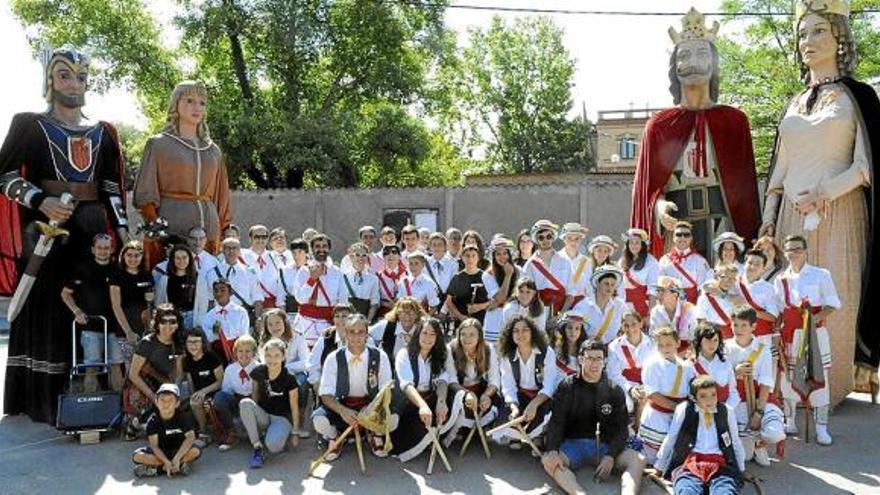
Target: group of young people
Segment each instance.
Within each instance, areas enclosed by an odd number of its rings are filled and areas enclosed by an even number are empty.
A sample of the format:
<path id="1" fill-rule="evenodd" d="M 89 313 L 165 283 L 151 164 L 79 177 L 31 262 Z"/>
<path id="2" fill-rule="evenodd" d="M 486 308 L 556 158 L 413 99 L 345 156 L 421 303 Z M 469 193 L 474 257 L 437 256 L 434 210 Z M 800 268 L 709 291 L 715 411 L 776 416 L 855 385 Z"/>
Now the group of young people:
<path id="1" fill-rule="evenodd" d="M 91 291 L 82 306 L 69 305 L 75 316 L 103 311 L 118 322 L 111 346 L 128 342 L 141 314 L 124 308 L 158 302 L 150 325 L 130 357 L 118 352 L 128 371 L 126 435 L 132 439 L 146 431 L 150 445 L 133 456 L 138 476 L 190 471 L 189 464 L 212 442 L 226 452 L 246 438 L 252 449 L 250 464 L 253 469 L 314 433 L 329 462 L 343 450 L 335 439 L 361 418 L 387 386 L 393 390 L 386 432 L 364 431 L 370 450 L 380 458 L 392 454 L 405 463 L 433 447 L 433 437 L 448 447 L 477 428 L 495 443 L 541 455 L 545 469 L 568 493 L 580 490 L 572 471 L 591 461 L 603 477 L 618 468 L 624 493 L 637 492 L 645 468 L 653 466 L 684 492 L 687 485 L 737 488 L 747 459 L 769 467 L 771 447 L 780 455 L 787 433 L 795 433 L 798 400 L 810 404 L 817 443 L 829 445 L 827 380 L 830 352 L 823 320 L 840 305 L 828 271 L 806 264 L 807 242 L 798 236 L 786 239 L 782 250 L 769 238 L 760 239 L 751 250 L 732 232 L 717 237 L 711 263 L 691 247 L 691 226 L 683 221 L 675 226 L 672 249 L 658 261 L 650 253 L 647 232 L 630 228 L 618 242 L 605 235 L 594 236 L 583 249 L 588 229 L 574 222 L 559 226 L 542 219 L 513 239 L 497 233 L 486 243 L 477 231 L 420 232 L 413 225 L 402 228 L 399 245 L 395 229 L 365 226 L 337 263 L 330 258 L 331 238 L 311 229 L 289 243 L 283 230 L 256 225 L 247 229 L 248 247 L 242 250 L 237 227 L 226 230 L 217 258 L 204 250 L 204 232 L 194 228 L 187 240 L 169 244 L 166 258 L 147 277 L 134 242 L 120 252 L 120 267 L 107 280 L 105 305 L 85 307 L 96 291 L 95 281 L 65 284 L 64 301 L 79 304 L 80 289 Z M 801 349 L 813 341 L 826 372 L 808 385 L 794 373 Z M 127 289 L 118 272 L 148 283 L 140 293 Z M 92 246 L 97 265 L 105 250 L 99 237 Z M 95 346 L 85 332 L 83 348 Z M 101 278 L 99 269 L 79 271 Z"/>

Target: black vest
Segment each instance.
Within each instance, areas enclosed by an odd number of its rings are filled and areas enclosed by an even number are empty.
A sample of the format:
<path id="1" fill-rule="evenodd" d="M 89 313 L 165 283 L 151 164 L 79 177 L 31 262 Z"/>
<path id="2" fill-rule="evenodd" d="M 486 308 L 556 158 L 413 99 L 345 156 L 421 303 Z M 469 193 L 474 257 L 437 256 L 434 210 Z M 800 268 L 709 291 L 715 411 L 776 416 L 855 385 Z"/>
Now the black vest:
<path id="1" fill-rule="evenodd" d="M 675 469 L 682 465 L 694 448 L 700 416 L 695 409 L 693 400 L 688 400 L 684 419 L 674 447 L 672 459 L 665 474 L 668 479 Z M 739 480 L 741 476 L 732 444 L 736 439 L 731 438 L 728 421 L 728 409 L 723 403 L 719 403 L 714 416 L 714 420 L 716 427 L 718 444 L 727 464 L 721 468 L 719 472 L 730 475 Z M 724 440 L 725 436 L 729 441 L 726 445 Z"/>
<path id="2" fill-rule="evenodd" d="M 336 398 L 340 401 L 348 397 L 350 388 L 349 370 L 345 350 L 340 348 L 336 354 L 337 369 L 336 388 Z M 372 347 L 368 347 L 368 366 L 367 387 L 368 395 L 371 400 L 377 395 L 379 387 L 378 383 L 380 363 L 380 351 Z"/>
<path id="3" fill-rule="evenodd" d="M 393 365 L 395 357 L 394 350 L 396 338 L 395 332 L 397 327 L 398 321 L 387 321 L 382 338 L 381 348 L 382 347 L 392 364 L 393 369 Z"/>
<path id="4" fill-rule="evenodd" d="M 544 370 L 544 359 L 546 356 L 547 348 L 543 349 L 540 349 L 541 353 L 540 355 L 535 354 L 534 381 L 538 389 L 542 388 L 543 384 Z M 520 360 L 514 358 L 510 360 L 512 370 L 517 387 L 520 387 L 521 379 Z M 531 353 L 535 353 L 535 348 Z"/>
<path id="5" fill-rule="evenodd" d="M 322 367 L 324 363 L 329 354 L 336 350 L 338 347 L 336 340 L 336 330 L 329 332 L 323 337 L 323 349 L 320 360 Z"/>

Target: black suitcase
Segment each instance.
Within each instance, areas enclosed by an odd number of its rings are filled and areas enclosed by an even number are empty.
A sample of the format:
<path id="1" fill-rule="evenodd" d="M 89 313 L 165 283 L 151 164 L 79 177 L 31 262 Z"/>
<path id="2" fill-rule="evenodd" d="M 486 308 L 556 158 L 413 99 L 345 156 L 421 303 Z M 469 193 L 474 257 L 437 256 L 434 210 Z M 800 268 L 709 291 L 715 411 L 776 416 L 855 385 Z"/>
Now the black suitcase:
<path id="1" fill-rule="evenodd" d="M 102 316 L 88 316 L 89 320 L 102 322 L 105 345 L 104 350 L 104 362 L 97 364 L 85 364 L 77 363 L 77 354 L 76 321 L 72 323 L 73 356 L 70 374 L 70 382 L 67 392 L 59 395 L 56 419 L 56 429 L 65 433 L 74 434 L 86 431 L 107 431 L 122 418 L 122 393 L 109 391 L 87 392 L 82 391 L 80 380 L 83 375 L 92 370 L 97 374 L 109 374 L 108 351 L 108 326 L 106 318 Z"/>

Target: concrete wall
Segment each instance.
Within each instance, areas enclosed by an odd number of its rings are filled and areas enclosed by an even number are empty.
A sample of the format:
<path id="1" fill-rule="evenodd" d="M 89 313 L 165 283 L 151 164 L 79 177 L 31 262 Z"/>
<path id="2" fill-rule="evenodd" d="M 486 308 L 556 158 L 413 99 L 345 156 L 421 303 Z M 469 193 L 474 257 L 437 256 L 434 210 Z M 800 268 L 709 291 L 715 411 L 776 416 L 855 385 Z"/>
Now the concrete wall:
<path id="1" fill-rule="evenodd" d="M 498 231 L 512 236 L 538 219 L 546 218 L 557 223 L 577 221 L 588 226 L 593 236 L 603 232 L 617 238 L 629 225 L 632 176 L 627 174 L 593 174 L 576 183 L 487 186 L 472 186 L 457 188 L 367 189 L 296 190 L 238 191 L 233 193 L 234 221 L 245 230 L 251 224 L 262 223 L 271 228 L 279 226 L 286 229 L 290 238 L 297 237 L 306 227 L 313 227 L 328 234 L 334 241 L 332 255 L 337 258 L 343 255 L 346 245 L 356 238 L 358 227 L 368 224 L 381 227 L 383 212 L 392 209 L 438 209 L 438 227 L 443 230 L 451 226 L 463 229 L 475 228 L 487 239 Z"/>

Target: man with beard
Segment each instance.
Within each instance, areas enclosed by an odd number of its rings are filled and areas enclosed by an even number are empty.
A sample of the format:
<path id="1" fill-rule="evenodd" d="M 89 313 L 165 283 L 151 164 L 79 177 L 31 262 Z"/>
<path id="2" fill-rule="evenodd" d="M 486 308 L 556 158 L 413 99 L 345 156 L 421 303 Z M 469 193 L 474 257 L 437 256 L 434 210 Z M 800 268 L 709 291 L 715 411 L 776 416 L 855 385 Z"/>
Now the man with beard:
<path id="1" fill-rule="evenodd" d="M 92 258 L 90 251 L 92 239 L 100 233 L 127 239 L 122 160 L 117 131 L 107 122 L 87 122 L 82 112 L 89 78 L 89 58 L 73 47 L 66 46 L 44 54 L 44 92 L 49 108 L 43 113 L 23 113 L 15 115 L 0 152 L 0 295 L 10 295 L 23 272 L 36 278 L 17 316 L 11 323 L 6 379 L 4 412 L 10 415 L 24 413 L 39 422 L 54 422 L 58 395 L 66 384 L 72 348 L 70 327 L 73 316 L 59 303 L 64 275 L 73 267 Z M 70 234 L 64 243 L 58 238 L 40 266 L 32 266 L 25 271 L 41 232 L 37 229 L 37 221 L 61 224 Z M 65 192 L 75 197 L 73 203 L 65 204 L 59 198 Z"/>
<path id="2" fill-rule="evenodd" d="M 704 26 L 704 16 L 692 8 L 682 21 L 683 28 L 680 34 L 670 27 L 670 35 L 675 45 L 670 61 L 670 89 L 677 107 L 658 112 L 647 123 L 635 177 L 631 226 L 648 230 L 653 253 L 657 258 L 664 253 L 664 239 L 669 242 L 675 225 L 680 219 L 693 224 L 694 248 L 704 254 L 716 235 L 725 231 L 734 231 L 746 240 L 755 239 L 760 224 L 759 203 L 755 165 L 748 118 L 737 108 L 716 104 L 719 85 L 717 50 L 713 42 L 719 26 L 716 21 L 711 29 Z"/>
<path id="3" fill-rule="evenodd" d="M 310 351 L 327 328 L 333 324 L 333 310 L 335 305 L 348 302 L 348 294 L 343 280 L 341 271 L 329 261 L 329 252 L 331 248 L 330 237 L 320 233 L 311 238 L 310 246 L 314 259 L 298 271 L 294 285 L 296 289 L 295 297 L 299 304 L 299 312 L 294 321 L 294 330 L 305 337 Z"/>

